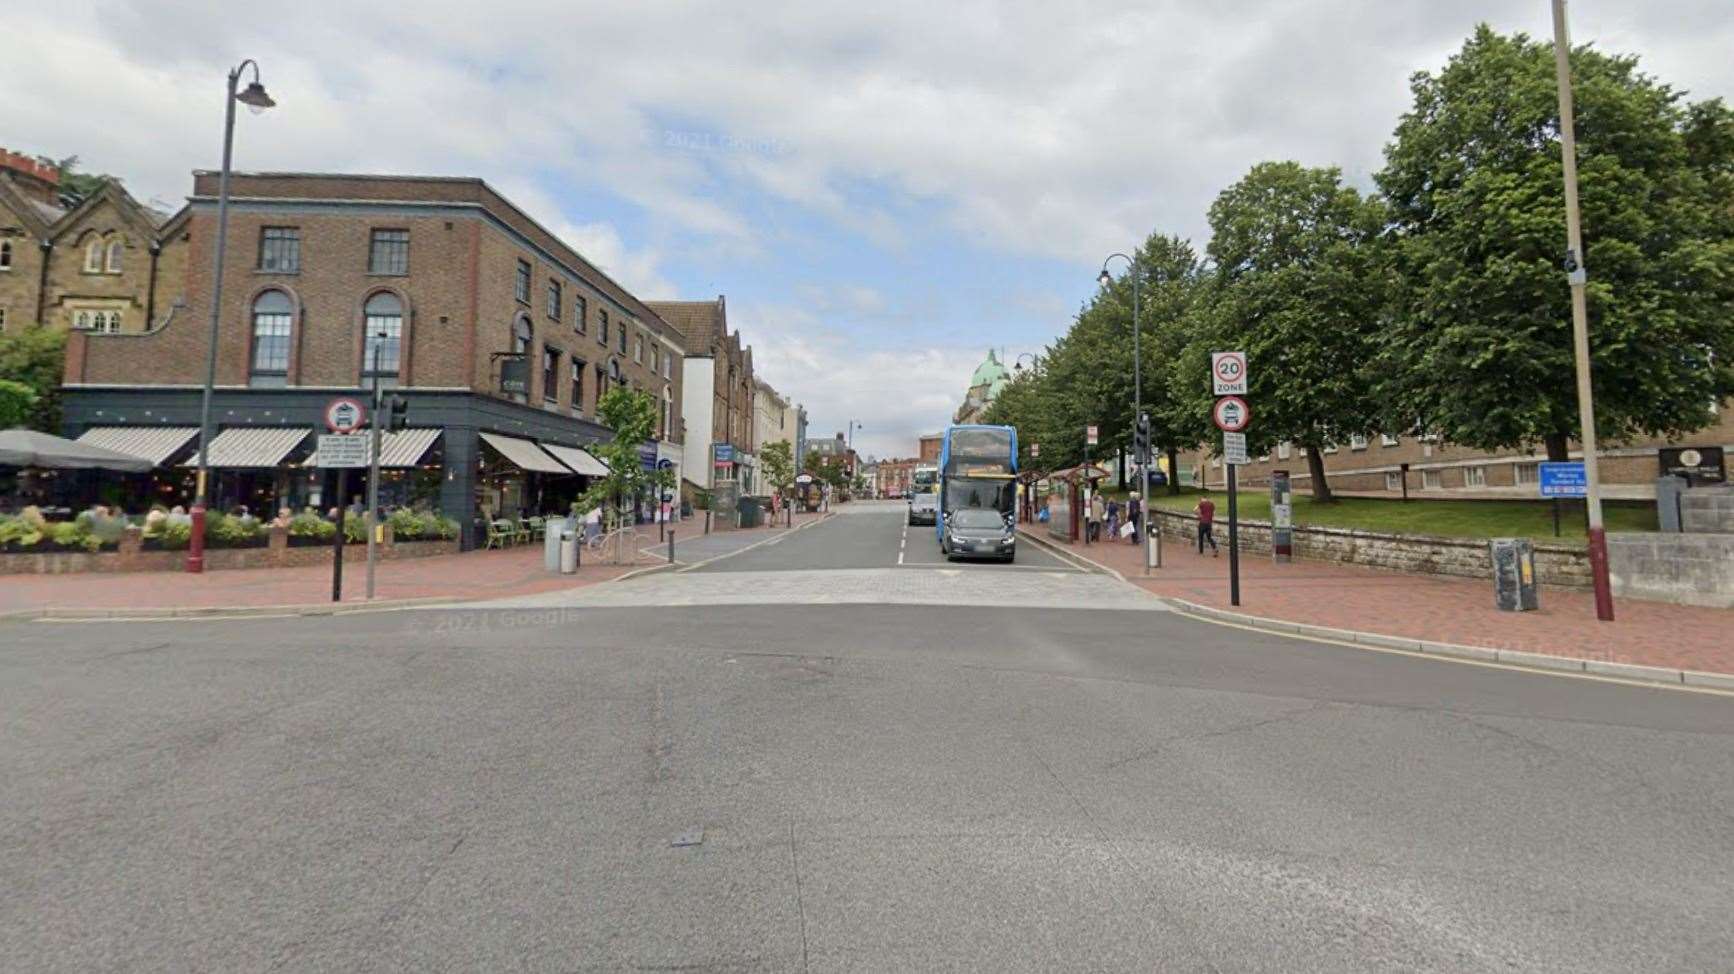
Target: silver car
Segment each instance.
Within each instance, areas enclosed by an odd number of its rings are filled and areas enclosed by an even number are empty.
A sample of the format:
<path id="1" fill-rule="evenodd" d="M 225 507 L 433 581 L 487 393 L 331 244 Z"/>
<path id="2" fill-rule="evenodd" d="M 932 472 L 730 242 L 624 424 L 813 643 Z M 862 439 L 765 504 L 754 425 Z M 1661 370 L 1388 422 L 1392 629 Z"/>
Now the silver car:
<path id="1" fill-rule="evenodd" d="M 937 519 L 937 492 L 921 492 L 912 494 L 908 501 L 907 523 L 911 525 L 919 524 L 934 525 Z"/>

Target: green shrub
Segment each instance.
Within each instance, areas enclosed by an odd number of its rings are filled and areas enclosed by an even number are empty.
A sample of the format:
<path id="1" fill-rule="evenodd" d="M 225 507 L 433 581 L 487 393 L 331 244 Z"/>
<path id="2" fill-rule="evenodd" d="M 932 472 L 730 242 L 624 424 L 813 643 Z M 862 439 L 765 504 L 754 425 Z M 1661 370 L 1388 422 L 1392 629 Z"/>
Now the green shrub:
<path id="1" fill-rule="evenodd" d="M 335 525 L 313 512 L 303 512 L 293 516 L 288 527 L 290 537 L 303 538 L 312 538 L 329 541 L 335 533 Z"/>
<path id="2" fill-rule="evenodd" d="M 87 529 L 89 534 L 95 538 L 102 545 L 114 546 L 119 544 L 129 523 L 124 516 L 95 516 L 91 515 Z"/>
<path id="3" fill-rule="evenodd" d="M 367 537 L 366 518 L 361 516 L 346 517 L 343 524 L 344 535 L 346 543 L 366 543 Z"/>
<path id="4" fill-rule="evenodd" d="M 16 545 L 20 547 L 32 547 L 43 541 L 43 533 L 31 522 L 20 516 L 0 516 L 0 545 Z"/>
<path id="5" fill-rule="evenodd" d="M 250 518 L 244 519 L 213 511 L 206 514 L 206 536 L 210 544 L 215 547 L 238 547 L 248 545 L 258 538 L 261 530 L 257 521 Z"/>
<path id="6" fill-rule="evenodd" d="M 166 522 L 161 529 L 159 536 L 161 546 L 165 549 L 172 550 L 183 550 L 190 544 L 191 524 L 183 522 Z"/>
<path id="7" fill-rule="evenodd" d="M 434 535 L 443 540 L 453 540 L 459 536 L 461 525 L 456 519 L 438 515 L 432 515 L 434 526 Z"/>
<path id="8" fill-rule="evenodd" d="M 399 541 L 418 540 L 426 535 L 426 521 L 416 512 L 406 508 L 401 508 L 388 515 L 386 522 L 392 529 L 394 540 Z"/>

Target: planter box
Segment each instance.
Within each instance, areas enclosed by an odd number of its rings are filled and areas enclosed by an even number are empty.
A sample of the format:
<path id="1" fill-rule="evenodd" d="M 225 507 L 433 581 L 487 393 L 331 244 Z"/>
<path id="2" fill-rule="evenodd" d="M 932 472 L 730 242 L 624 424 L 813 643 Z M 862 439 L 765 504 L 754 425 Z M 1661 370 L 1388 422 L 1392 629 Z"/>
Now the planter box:
<path id="1" fill-rule="evenodd" d="M 0 553 L 0 575 L 178 571 L 184 567 L 187 550 L 147 550 L 137 529 L 130 529 L 116 550 L 99 552 L 42 550 L 25 553 Z M 293 567 L 330 564 L 332 547 L 329 540 L 306 546 L 291 545 L 286 530 L 271 527 L 265 544 L 240 548 L 207 548 L 204 555 L 206 571 Z M 378 550 L 382 561 L 457 553 L 460 547 L 457 539 L 394 543 L 389 528 Z M 365 547 L 363 543 L 346 544 L 346 559 L 356 557 L 356 549 Z"/>

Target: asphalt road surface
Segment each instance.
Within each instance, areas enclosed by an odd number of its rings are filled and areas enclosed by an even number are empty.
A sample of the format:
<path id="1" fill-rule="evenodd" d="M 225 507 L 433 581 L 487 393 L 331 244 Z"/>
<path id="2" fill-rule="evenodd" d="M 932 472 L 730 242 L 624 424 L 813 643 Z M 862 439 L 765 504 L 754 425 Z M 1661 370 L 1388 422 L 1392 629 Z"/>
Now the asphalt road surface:
<path id="1" fill-rule="evenodd" d="M 730 583 L 726 562 L 609 585 L 622 601 L 245 621 L 9 624 L 0 641 L 0 969 L 24 971 L 922 970 L 1725 971 L 1734 948 L 1734 699 L 1410 657 L 1264 635 L 1169 614 L 1111 578 L 1071 571 L 895 565 L 899 520 L 870 512 L 834 518 L 743 554 L 736 600 L 681 605 L 687 587 Z M 1074 582 L 1103 601 L 1090 609 L 1041 604 L 1042 592 Z M 838 601 L 842 589 L 883 588 L 888 600 Z"/>

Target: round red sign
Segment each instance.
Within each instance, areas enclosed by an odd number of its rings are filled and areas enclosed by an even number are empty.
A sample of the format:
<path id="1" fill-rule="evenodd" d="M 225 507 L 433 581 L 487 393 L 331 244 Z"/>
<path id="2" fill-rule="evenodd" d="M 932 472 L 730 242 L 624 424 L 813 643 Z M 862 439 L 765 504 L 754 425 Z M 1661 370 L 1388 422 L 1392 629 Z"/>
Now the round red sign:
<path id="1" fill-rule="evenodd" d="M 366 418 L 366 409 L 360 400 L 348 396 L 332 400 L 325 409 L 325 423 L 333 433 L 350 433 L 362 428 Z"/>
<path id="2" fill-rule="evenodd" d="M 1213 420 L 1219 429 L 1226 432 L 1240 432 L 1246 429 L 1250 422 L 1250 408 L 1244 399 L 1237 396 L 1226 396 L 1217 400 L 1213 409 Z"/>

